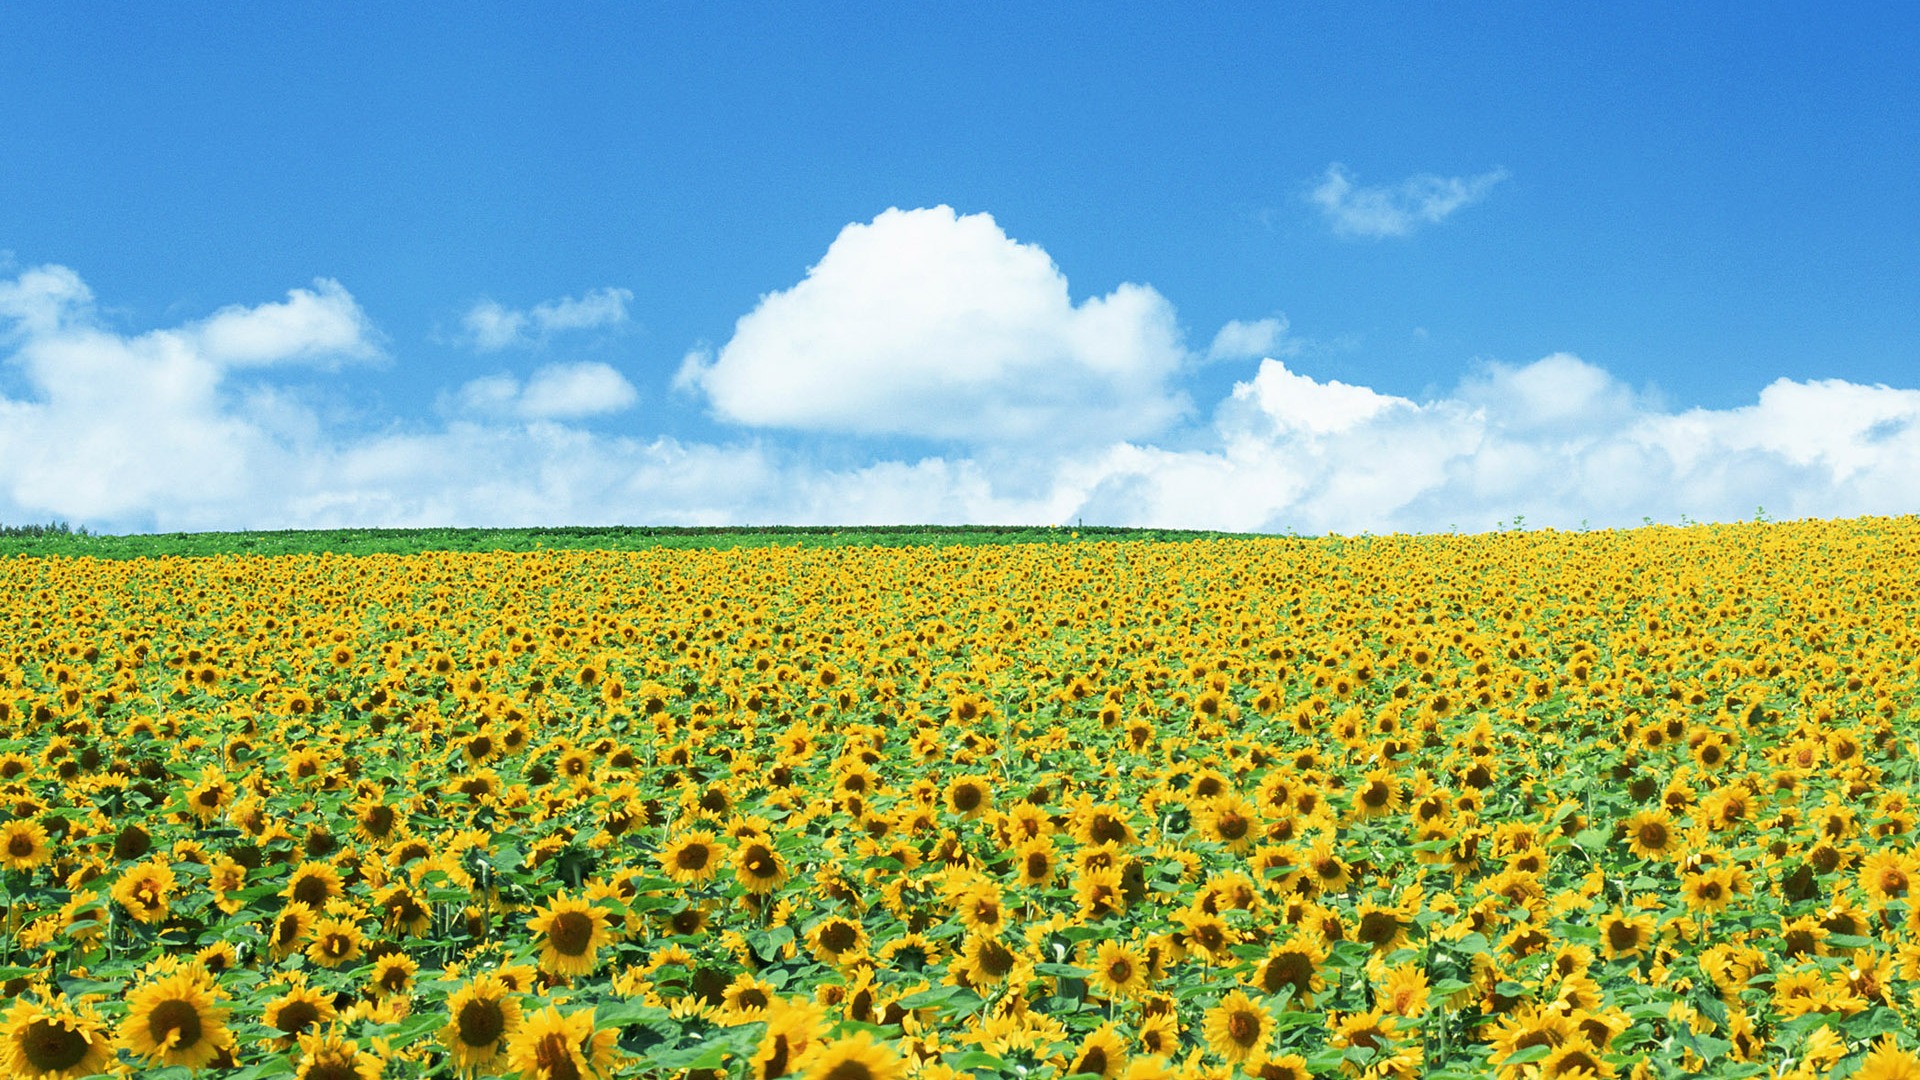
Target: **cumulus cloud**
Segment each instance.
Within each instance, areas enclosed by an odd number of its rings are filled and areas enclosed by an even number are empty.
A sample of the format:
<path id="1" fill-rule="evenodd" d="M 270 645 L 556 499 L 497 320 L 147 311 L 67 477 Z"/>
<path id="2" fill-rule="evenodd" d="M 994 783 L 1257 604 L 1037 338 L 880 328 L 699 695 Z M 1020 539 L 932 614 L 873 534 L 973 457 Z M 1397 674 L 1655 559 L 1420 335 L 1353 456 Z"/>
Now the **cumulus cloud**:
<path id="1" fill-rule="evenodd" d="M 713 357 L 691 353 L 677 383 L 704 394 L 719 418 L 741 425 L 860 435 L 901 435 L 979 444 L 1081 443 L 1155 434 L 1182 412 L 1185 403 L 1167 382 L 1186 357 L 1172 306 L 1147 285 L 1124 284 L 1105 296 L 1072 302 L 1066 278 L 1041 248 L 1013 240 L 986 214 L 961 215 L 941 205 L 931 209 L 890 209 L 867 224 L 848 224 L 801 283 L 767 296 L 737 323 L 733 336 Z"/>
<path id="2" fill-rule="evenodd" d="M 576 419 L 625 411 L 638 401 L 637 390 L 620 372 L 602 362 L 546 365 L 533 373 L 524 383 L 510 375 L 496 375 L 473 380 L 462 386 L 456 394 L 457 407 L 462 411 L 486 416 L 538 421 Z"/>
<path id="3" fill-rule="evenodd" d="M 377 336 L 364 312 L 337 281 L 319 278 L 312 289 L 290 289 L 287 301 L 250 307 L 230 306 L 185 329 L 195 353 L 209 362 L 225 366 L 247 366 L 330 357 L 369 358 L 378 355 Z"/>
<path id="4" fill-rule="evenodd" d="M 479 351 L 497 351 L 513 347 L 528 347 L 542 343 L 557 333 L 618 325 L 629 321 L 627 307 L 634 295 L 627 289 L 608 287 L 592 290 L 577 298 L 567 297 L 538 303 L 528 310 L 510 308 L 491 300 L 483 300 L 475 304 L 462 319 L 464 339 Z"/>
<path id="5" fill-rule="evenodd" d="M 399 418 L 370 434 L 342 430 L 273 382 L 263 364 L 371 354 L 378 336 L 345 288 L 296 290 L 285 301 L 223 309 L 207 319 L 130 335 L 100 325 L 84 281 L 60 267 L 38 267 L 0 281 L 0 521 L 62 519 L 103 529 L 648 523 L 1074 522 L 1318 532 L 1478 530 L 1523 514 L 1530 524 L 1568 526 L 1749 518 L 1761 504 L 1779 518 L 1911 512 L 1920 481 L 1920 391 L 1830 379 L 1776 380 L 1737 408 L 1676 410 L 1572 354 L 1476 368 L 1451 389 L 1424 401 L 1319 377 L 1269 356 L 1216 403 L 1209 421 L 1156 435 L 976 443 L 908 460 L 873 454 L 828 468 L 800 442 L 752 431 L 730 445 L 612 433 L 579 422 L 633 406 L 638 394 L 620 373 L 602 364 L 558 364 L 450 387 L 440 421 Z M 701 379 L 724 364 L 723 354 L 689 361 Z M 1044 403 L 1063 425 L 1084 425 L 1067 404 Z M 1094 301 L 1073 305 L 1054 294 L 1069 321 Z"/>
<path id="6" fill-rule="evenodd" d="M 1252 321 L 1231 320 L 1217 332 L 1206 353 L 1208 362 L 1259 358 L 1274 355 L 1279 349 L 1289 324 L 1284 317 L 1270 317 Z"/>
<path id="7" fill-rule="evenodd" d="M 1308 198 L 1320 209 L 1336 234 L 1375 238 L 1407 236 L 1422 225 L 1438 223 L 1459 210 L 1485 198 L 1492 188 L 1509 176 L 1506 170 L 1498 169 L 1470 177 L 1444 177 L 1423 173 L 1391 186 L 1357 186 L 1352 176 L 1339 163 L 1331 164 Z"/>

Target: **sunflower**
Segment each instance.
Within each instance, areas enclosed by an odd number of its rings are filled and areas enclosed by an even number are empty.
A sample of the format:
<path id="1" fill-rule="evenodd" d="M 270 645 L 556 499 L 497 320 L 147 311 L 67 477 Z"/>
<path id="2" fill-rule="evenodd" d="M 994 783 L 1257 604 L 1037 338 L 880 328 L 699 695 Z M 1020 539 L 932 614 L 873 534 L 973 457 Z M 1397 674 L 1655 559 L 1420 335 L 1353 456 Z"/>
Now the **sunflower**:
<path id="1" fill-rule="evenodd" d="M 1920 1077 L 1920 1056 L 1911 1051 L 1901 1049 L 1891 1034 L 1883 1036 L 1852 1076 L 1860 1080 L 1913 1080 Z"/>
<path id="2" fill-rule="evenodd" d="M 417 937 L 425 936 L 431 926 L 432 912 L 429 899 L 415 891 L 406 882 L 391 882 L 377 891 L 374 896 L 374 906 L 380 915 L 382 924 L 389 933 Z"/>
<path id="3" fill-rule="evenodd" d="M 715 834 L 706 829 L 695 829 L 675 837 L 662 848 L 659 858 L 665 872 L 669 878 L 680 884 L 691 884 L 706 881 L 715 874 L 725 856 L 725 850 L 717 844 Z"/>
<path id="4" fill-rule="evenodd" d="M 1859 890 L 1866 893 L 1873 908 L 1877 910 L 1896 900 L 1907 901 L 1917 871 L 1913 860 L 1903 852 L 1883 850 L 1869 855 L 1862 860 L 1858 873 Z"/>
<path id="5" fill-rule="evenodd" d="M 1405 963 L 1388 968 L 1385 977 L 1375 989 L 1375 999 L 1385 1011 L 1403 1017 L 1417 1020 L 1424 1014 L 1428 1006 L 1430 986 L 1424 970 L 1418 963 Z"/>
<path id="6" fill-rule="evenodd" d="M 316 912 L 324 910 L 329 902 L 341 896 L 344 891 L 339 873 L 330 863 L 306 861 L 291 874 L 282 894 L 290 900 L 307 904 Z"/>
<path id="7" fill-rule="evenodd" d="M 747 1072 L 750 1080 L 772 1080 L 792 1074 L 827 1029 L 824 1006 L 805 998 L 777 998 L 770 1002 L 765 1013 L 766 1030 Z"/>
<path id="8" fill-rule="evenodd" d="M 1600 940 L 1603 955 L 1608 959 L 1630 959 L 1641 955 L 1647 948 L 1653 937 L 1655 926 L 1653 918 L 1646 915 L 1630 915 L 1617 908 L 1600 920 Z"/>
<path id="9" fill-rule="evenodd" d="M 582 1077 L 597 1077 L 609 1072 L 619 1032 L 615 1030 L 595 1031 L 593 1009 L 584 1009 L 565 1014 L 552 1006 L 522 1018 L 523 1022 L 507 1040 L 508 1066 L 525 1080 L 575 1080 Z"/>
<path id="10" fill-rule="evenodd" d="M 944 800 L 948 811 L 969 820 L 980 817 L 991 809 L 993 798 L 989 777 L 975 774 L 958 777 L 951 781 L 945 789 Z"/>
<path id="11" fill-rule="evenodd" d="M 376 998 L 404 994 L 412 988 L 419 963 L 402 952 L 389 952 L 376 958 L 369 980 L 369 990 Z"/>
<path id="12" fill-rule="evenodd" d="M 1021 842 L 1013 852 L 1019 884 L 1031 887 L 1045 887 L 1051 883 L 1058 870 L 1060 860 L 1054 841 L 1050 836 L 1038 836 Z"/>
<path id="13" fill-rule="evenodd" d="M 522 1007 L 513 992 L 495 973 L 485 973 L 455 991 L 447 1000 L 449 1021 L 440 1031 L 441 1041 L 447 1048 L 457 1069 L 467 1074 L 494 1072 L 505 1059 L 507 1041 L 520 1028 Z"/>
<path id="14" fill-rule="evenodd" d="M 1564 1077 L 1576 1080 L 1600 1080 L 1617 1075 L 1616 1068 L 1584 1040 L 1572 1040 L 1558 1047 L 1539 1062 L 1539 1076 L 1548 1080 Z"/>
<path id="15" fill-rule="evenodd" d="M 733 859 L 736 876 L 743 888 L 751 894 L 766 894 L 779 887 L 788 878 L 785 863 L 767 840 L 757 839 L 745 842 L 735 851 Z"/>
<path id="16" fill-rule="evenodd" d="M 1626 838 L 1633 853 L 1641 858 L 1657 861 L 1670 861 L 1679 854 L 1680 839 L 1675 830 L 1672 817 L 1665 809 L 1637 813 L 1625 823 Z"/>
<path id="17" fill-rule="evenodd" d="M 334 995 L 309 986 L 303 981 L 290 987 L 287 992 L 268 1004 L 262 1015 L 262 1024 L 280 1033 L 279 1046 L 284 1047 L 291 1046 L 298 1037 L 333 1019 L 336 1014 L 332 1001 Z"/>
<path id="18" fill-rule="evenodd" d="M 196 969 L 185 969 L 152 981 L 128 994 L 128 1012 L 119 1029 L 119 1044 L 148 1066 L 183 1066 L 195 1070 L 206 1066 L 232 1045 L 232 1039 L 225 1026 L 226 1010 L 217 1004 L 218 995 L 210 977 Z"/>
<path id="19" fill-rule="evenodd" d="M 1115 1080 L 1126 1066 L 1128 1057 L 1126 1045 L 1111 1021 L 1095 1029 L 1084 1038 L 1074 1053 L 1070 1065 L 1064 1070 L 1067 1075 L 1092 1075 L 1104 1080 Z"/>
<path id="20" fill-rule="evenodd" d="M 1729 867 L 1716 866 L 1697 873 L 1688 874 L 1683 878 L 1681 890 L 1683 900 L 1689 909 L 1707 915 L 1716 914 L 1727 909 L 1736 897 L 1735 883 Z"/>
<path id="21" fill-rule="evenodd" d="M 1090 965 L 1093 973 L 1087 978 L 1091 988 L 1109 998 L 1133 998 L 1146 990 L 1148 979 L 1146 961 L 1139 951 L 1130 944 L 1109 938 L 1102 940 Z"/>
<path id="22" fill-rule="evenodd" d="M 805 936 L 810 949 L 822 962 L 843 968 L 857 962 L 866 956 L 867 937 L 864 928 L 860 922 L 838 915 L 831 915 L 817 923 Z"/>
<path id="23" fill-rule="evenodd" d="M 331 969 L 360 958 L 366 941 L 356 922 L 349 918 L 327 916 L 317 919 L 312 930 L 313 939 L 304 952 L 309 960 L 322 967 Z"/>
<path id="24" fill-rule="evenodd" d="M 736 1025 L 761 1020 L 774 1000 L 775 987 L 770 983 L 756 978 L 750 974 L 742 971 L 722 993 L 722 1010 L 729 1023 Z"/>
<path id="25" fill-rule="evenodd" d="M 1321 968 L 1331 954 L 1328 947 L 1318 934 L 1296 931 L 1286 942 L 1268 953 L 1255 969 L 1253 982 L 1269 996 L 1290 989 L 1293 1001 L 1303 1007 L 1310 1007 L 1315 993 L 1326 987 Z"/>
<path id="26" fill-rule="evenodd" d="M 1259 1056 L 1242 1063 L 1241 1068 L 1250 1080 L 1311 1080 L 1312 1074 L 1303 1055 L 1288 1054 L 1275 1057 Z"/>
<path id="27" fill-rule="evenodd" d="M 1270 1014 L 1240 990 L 1235 989 L 1224 996 L 1214 1008 L 1208 1011 L 1203 1021 L 1203 1034 L 1207 1047 L 1227 1061 L 1237 1063 L 1265 1053 L 1273 1035 L 1274 1025 Z"/>
<path id="28" fill-rule="evenodd" d="M 539 966 L 544 973 L 561 976 L 588 975 L 597 965 L 597 949 L 610 943 L 605 912 L 581 898 L 570 899 L 561 894 L 537 911 L 527 924 L 530 930 L 542 936 Z"/>
<path id="29" fill-rule="evenodd" d="M 314 910 L 308 904 L 292 902 L 284 906 L 281 911 L 274 919 L 268 936 L 270 953 L 276 960 L 300 950 L 302 942 L 313 929 L 316 917 Z"/>
<path id="30" fill-rule="evenodd" d="M 1195 823 L 1201 839 L 1218 843 L 1235 855 L 1243 855 L 1251 850 L 1259 833 L 1255 827 L 1261 816 L 1257 804 L 1235 791 L 1228 791 L 1210 800 L 1201 807 L 1195 816 Z"/>
<path id="31" fill-rule="evenodd" d="M 1323 837 L 1315 841 L 1303 861 L 1308 880 L 1312 882 L 1318 891 L 1330 893 L 1344 893 L 1352 883 L 1351 871 L 1347 863 L 1336 853 L 1332 840 Z"/>
<path id="32" fill-rule="evenodd" d="M 0 1062 L 5 1064 L 7 1075 L 32 1080 L 65 1080 L 106 1072 L 113 1053 L 112 1040 L 90 1005 L 75 1005 L 62 998 L 46 1004 L 19 997 L 0 1023 Z"/>
<path id="33" fill-rule="evenodd" d="M 234 784 L 218 766 L 210 765 L 203 768 L 198 782 L 189 790 L 187 798 L 188 807 L 203 825 L 211 822 L 218 817 L 233 800 L 235 793 Z"/>
<path id="34" fill-rule="evenodd" d="M 869 1033 L 862 1031 L 847 1037 L 816 1043 L 799 1064 L 805 1080 L 902 1080 L 905 1074 L 905 1063 L 889 1044 L 875 1041 Z"/>
<path id="35" fill-rule="evenodd" d="M 964 977 L 975 986 L 996 985 L 1009 980 L 1020 985 L 1030 971 L 1030 961 L 994 936 L 975 932 L 966 934 L 959 954 L 951 964 L 951 969 Z"/>
<path id="36" fill-rule="evenodd" d="M 16 871 L 30 871 L 50 860 L 51 854 L 48 834 L 44 826 L 33 820 L 11 820 L 0 826 L 0 866 Z"/>
<path id="37" fill-rule="evenodd" d="M 1405 1045 L 1399 1031 L 1399 1017 L 1376 1007 L 1371 1011 L 1337 1015 L 1327 1042 L 1328 1047 L 1350 1052 L 1356 1049 L 1371 1050 L 1373 1055 L 1366 1065 L 1367 1076 L 1374 1077 L 1410 1078 L 1416 1074 L 1424 1058 L 1423 1052 L 1417 1045 Z"/>
<path id="38" fill-rule="evenodd" d="M 297 1080 L 378 1080 L 386 1064 L 381 1058 L 360 1049 L 356 1042 L 329 1034 L 304 1034 L 299 1037 L 300 1054 L 295 1075 Z"/>
<path id="39" fill-rule="evenodd" d="M 139 923 L 152 923 L 165 919 L 169 913 L 169 901 L 178 882 L 173 871 L 165 860 L 157 858 L 134 865 L 122 874 L 111 891 L 111 896 Z"/>

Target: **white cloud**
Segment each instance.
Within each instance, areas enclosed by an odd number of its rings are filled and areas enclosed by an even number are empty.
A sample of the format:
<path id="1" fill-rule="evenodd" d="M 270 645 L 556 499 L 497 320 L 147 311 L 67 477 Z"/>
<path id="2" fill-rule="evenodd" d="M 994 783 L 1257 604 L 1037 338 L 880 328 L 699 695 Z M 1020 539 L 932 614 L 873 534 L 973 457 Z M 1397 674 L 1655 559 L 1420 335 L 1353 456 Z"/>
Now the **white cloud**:
<path id="1" fill-rule="evenodd" d="M 539 344 L 558 332 L 620 325 L 629 319 L 627 307 L 634 295 L 627 289 L 606 287 L 592 290 L 577 298 L 568 297 L 539 303 L 526 310 L 509 308 L 491 300 L 481 300 L 467 312 L 462 321 L 466 341 L 479 351 L 496 351 L 511 347 L 526 347 Z"/>
<path id="2" fill-rule="evenodd" d="M 1339 163 L 1331 164 L 1308 198 L 1321 210 L 1336 233 L 1374 238 L 1406 236 L 1422 225 L 1437 223 L 1464 207 L 1479 201 L 1509 175 L 1503 168 L 1470 177 L 1445 177 L 1429 174 L 1416 175 L 1394 186 L 1356 186 L 1351 175 Z"/>
<path id="3" fill-rule="evenodd" d="M 524 384 L 510 375 L 488 376 L 468 382 L 455 395 L 457 407 L 463 411 L 489 417 L 538 421 L 574 419 L 623 411 L 638 402 L 638 392 L 620 372 L 602 362 L 549 365 L 536 370 Z"/>
<path id="4" fill-rule="evenodd" d="M 1831 380 L 1777 380 L 1738 408 L 1672 410 L 1588 361 L 1560 353 L 1524 365 L 1487 364 L 1430 401 L 1315 377 L 1270 357 L 1217 403 L 1210 425 L 1147 438 L 1012 439 L 914 460 L 861 459 L 827 468 L 798 447 L 758 435 L 735 445 L 608 434 L 575 421 L 634 405 L 633 385 L 604 364 L 559 364 L 450 388 L 446 420 L 401 422 L 370 436 L 341 430 L 263 376 L 258 364 L 369 348 L 375 334 L 346 291 L 313 290 L 340 318 L 299 318 L 297 301 L 225 309 L 208 320 L 130 335 L 97 325 L 85 283 L 57 266 L 0 279 L 0 362 L 6 369 L 0 392 L 0 521 L 63 519 L 105 529 L 399 525 L 678 523 L 1087 522 L 1317 532 L 1477 530 L 1523 514 L 1531 524 L 1565 526 L 1750 518 L 1760 504 L 1780 518 L 1911 512 L 1920 481 L 1920 391 Z M 1087 429 L 1068 404 L 1032 401 L 1064 425 Z M 702 379 L 724 361 L 696 356 L 689 365 Z M 205 332 L 213 322 L 248 330 L 230 338 Z"/>
<path id="5" fill-rule="evenodd" d="M 691 354 L 676 384 L 703 392 L 719 418 L 744 425 L 863 435 L 903 435 L 977 443 L 1082 443 L 1154 434 L 1178 415 L 1185 404 L 1167 383 L 1186 356 L 1171 305 L 1150 287 L 1125 283 L 1107 295 L 1072 303 L 1066 279 L 1041 248 L 1013 241 L 987 214 L 961 215 L 942 205 L 933 209 L 888 210 L 869 224 L 848 224 L 801 283 L 763 298 L 712 360 Z"/>
<path id="6" fill-rule="evenodd" d="M 380 354 L 371 322 L 339 282 L 320 278 L 311 289 L 291 289 L 285 303 L 268 303 L 251 307 L 229 306 L 186 330 L 195 352 L 209 362 L 224 366 L 266 365 L 288 360 L 330 357 L 369 358 Z"/>
<path id="7" fill-rule="evenodd" d="M 1216 333 L 1205 357 L 1209 362 L 1267 357 L 1276 353 L 1289 326 L 1285 317 L 1270 317 L 1252 321 L 1231 320 Z"/>

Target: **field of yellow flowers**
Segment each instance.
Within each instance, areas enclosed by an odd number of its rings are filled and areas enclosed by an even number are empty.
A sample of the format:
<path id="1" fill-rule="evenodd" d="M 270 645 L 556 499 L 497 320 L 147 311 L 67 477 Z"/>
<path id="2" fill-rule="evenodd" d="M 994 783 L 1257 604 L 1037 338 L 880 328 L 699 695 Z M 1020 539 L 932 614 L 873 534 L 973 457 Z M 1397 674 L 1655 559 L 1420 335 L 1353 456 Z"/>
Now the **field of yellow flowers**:
<path id="1" fill-rule="evenodd" d="M 0 560 L 0 1067 L 5 1076 L 595 1077 L 1197 1080 L 1334 1076 L 1920 1076 L 1920 907 L 1910 893 L 1920 869 L 1920 520 L 1906 518 L 1576 533 L 935 547 Z"/>

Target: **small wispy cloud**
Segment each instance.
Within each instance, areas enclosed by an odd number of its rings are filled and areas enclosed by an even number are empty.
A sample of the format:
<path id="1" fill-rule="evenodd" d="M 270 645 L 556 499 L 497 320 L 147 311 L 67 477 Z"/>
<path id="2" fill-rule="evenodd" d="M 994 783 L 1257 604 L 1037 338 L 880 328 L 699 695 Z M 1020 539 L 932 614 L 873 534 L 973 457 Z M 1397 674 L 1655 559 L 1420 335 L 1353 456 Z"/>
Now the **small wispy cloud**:
<path id="1" fill-rule="evenodd" d="M 1289 324 L 1285 317 L 1269 317 L 1252 321 L 1232 320 L 1222 326 L 1213 339 L 1205 355 L 1206 362 L 1261 358 L 1273 355 L 1279 351 Z"/>
<path id="2" fill-rule="evenodd" d="M 1396 185 L 1358 186 L 1344 167 L 1336 163 L 1329 165 L 1320 183 L 1309 194 L 1310 201 L 1317 205 L 1337 234 L 1375 238 L 1406 236 L 1419 227 L 1440 222 L 1457 211 L 1482 199 L 1510 174 L 1503 168 L 1469 177 L 1446 177 L 1430 174 L 1416 175 Z"/>
<path id="3" fill-rule="evenodd" d="M 465 340 L 477 350 L 487 352 L 539 344 L 555 333 L 618 325 L 628 320 L 627 306 L 634 295 L 627 289 L 608 287 L 589 291 L 578 298 L 568 297 L 542 302 L 528 309 L 509 308 L 493 300 L 483 300 L 475 304 L 462 319 Z"/>
<path id="4" fill-rule="evenodd" d="M 602 362 L 548 365 L 533 373 L 524 383 L 510 375 L 489 376 L 467 382 L 457 393 L 454 401 L 461 412 L 497 419 L 518 419 L 532 421 L 572 420 L 623 411 L 639 401 L 637 391 L 622 374 Z"/>

